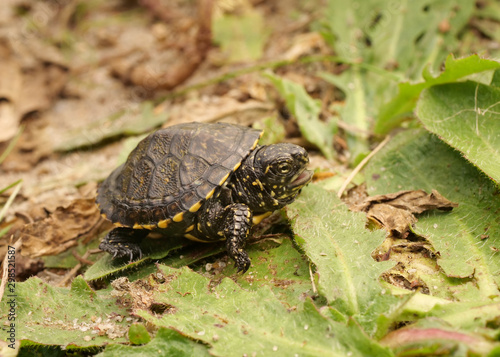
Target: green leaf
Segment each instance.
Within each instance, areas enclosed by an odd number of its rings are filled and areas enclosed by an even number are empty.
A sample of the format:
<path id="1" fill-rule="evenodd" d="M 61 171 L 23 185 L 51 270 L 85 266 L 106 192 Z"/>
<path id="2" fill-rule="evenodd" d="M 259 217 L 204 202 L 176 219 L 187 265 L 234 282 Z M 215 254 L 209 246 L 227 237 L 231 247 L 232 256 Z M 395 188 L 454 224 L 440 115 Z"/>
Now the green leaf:
<path id="1" fill-rule="evenodd" d="M 183 336 L 178 332 L 165 328 L 160 328 L 152 341 L 146 345 L 142 346 L 127 346 L 116 344 L 107 346 L 105 350 L 96 356 L 103 357 L 115 357 L 129 356 L 133 357 L 154 356 L 170 356 L 187 357 L 210 356 L 206 347 Z"/>
<path id="2" fill-rule="evenodd" d="M 263 75 L 270 80 L 284 99 L 289 110 L 296 118 L 300 129 L 304 137 L 310 142 L 318 147 L 325 156 L 329 159 L 333 158 L 333 136 L 336 130 L 333 122 L 326 123 L 320 120 L 319 115 L 321 111 L 321 102 L 310 97 L 301 85 L 292 81 L 279 77 L 271 73 L 267 73 Z"/>
<path id="3" fill-rule="evenodd" d="M 275 295 L 281 302 L 290 306 L 296 305 L 300 296 L 308 296 L 312 295 L 311 283 L 309 273 L 309 264 L 305 257 L 293 247 L 292 241 L 289 237 L 283 236 L 287 238 L 271 238 L 260 240 L 252 244 L 247 244 L 247 248 L 252 264 L 249 271 L 238 279 L 238 283 L 243 289 L 252 290 L 256 290 L 263 286 L 269 286 Z M 231 268 L 224 271 L 224 275 L 231 277 L 236 273 L 236 269 L 232 263 Z M 271 245 L 279 245 L 274 247 Z"/>
<path id="4" fill-rule="evenodd" d="M 73 345 L 79 347 L 101 346 L 111 342 L 127 342 L 126 336 L 128 329 L 128 324 L 123 317 L 129 315 L 127 309 L 116 303 L 116 298 L 111 298 L 104 293 L 94 292 L 81 277 L 76 277 L 72 284 L 71 289 L 57 288 L 43 282 L 37 278 L 31 278 L 24 282 L 15 284 L 14 297 L 9 297 L 7 293 L 0 304 L 0 322 L 4 327 L 14 322 L 16 333 L 16 340 L 27 340 L 46 345 Z M 14 320 L 9 320 L 10 300 L 14 300 L 16 304 L 14 308 L 16 315 Z M 1 329 L 0 336 L 4 341 L 8 336 L 8 331 Z"/>
<path id="5" fill-rule="evenodd" d="M 377 326 L 377 319 L 384 313 L 388 312 L 398 300 L 385 293 L 378 281 L 380 274 L 391 266 L 392 262 L 379 263 L 372 259 L 371 254 L 383 241 L 385 237 L 385 232 L 381 231 L 372 232 L 365 229 L 366 219 L 365 214 L 350 212 L 343 202 L 333 193 L 325 190 L 315 185 L 310 185 L 303 189 L 301 196 L 292 204 L 287 207 L 287 215 L 291 219 L 296 241 L 315 266 L 318 280 L 318 289 L 321 294 L 326 297 L 330 304 L 343 314 L 353 317 L 370 335 L 375 333 L 377 327 L 384 329 L 388 326 Z"/>
<path id="6" fill-rule="evenodd" d="M 321 77 L 341 89 L 346 96 L 345 105 L 340 105 L 336 108 L 346 125 L 348 145 L 354 163 L 358 161 L 358 156 L 367 152 L 369 148 L 368 139 L 373 120 L 376 119 L 375 134 L 384 134 L 404 120 L 403 114 L 411 113 L 417 99 L 413 93 L 406 93 L 400 89 L 400 95 L 393 99 L 397 89 L 395 84 L 402 79 L 417 79 L 428 64 L 434 69 L 445 59 L 446 55 L 458 47 L 457 35 L 467 23 L 474 9 L 474 3 L 468 0 L 440 0 L 436 1 L 424 0 L 410 1 L 406 0 L 393 2 L 384 0 L 354 1 L 346 0 L 330 0 L 328 9 L 322 22 L 322 32 L 331 43 L 342 62 L 350 64 L 340 75 L 322 73 Z M 439 29 L 443 20 L 450 24 L 449 29 L 444 35 Z M 388 104 L 381 108 L 382 102 Z"/>
<path id="7" fill-rule="evenodd" d="M 423 189 L 429 192 L 434 188 L 448 199 L 460 205 L 451 212 L 428 212 L 420 215 L 414 231 L 430 241 L 438 255 L 437 263 L 449 277 L 465 279 L 464 283 L 470 284 L 469 288 L 476 292 L 476 299 L 486 301 L 499 296 L 500 276 L 500 262 L 498 251 L 500 247 L 500 224 L 497 214 L 500 210 L 500 199 L 495 184 L 464 159 L 454 150 L 434 136 L 423 130 L 411 130 L 398 135 L 372 159 L 366 169 L 367 185 L 369 193 L 373 195 L 412 189 Z M 453 289 L 452 285 L 442 285 L 439 289 Z"/>
<path id="8" fill-rule="evenodd" d="M 474 9 L 474 3 L 467 0 L 420 0 L 412 1 L 406 0 L 391 2 L 384 0 L 353 1 L 347 0 L 330 0 L 328 10 L 323 21 L 325 31 L 331 34 L 333 38 L 333 45 L 338 55 L 347 59 L 354 61 L 362 59 L 364 63 L 369 63 L 380 68 L 393 68 L 411 78 L 419 74 L 428 63 L 440 63 L 449 52 L 453 51 L 458 42 L 455 37 L 467 23 Z M 443 20 L 447 20 L 451 28 L 444 34 L 438 29 Z"/>
<path id="9" fill-rule="evenodd" d="M 128 333 L 129 340 L 131 344 L 136 345 L 141 345 L 150 342 L 151 338 L 145 326 L 141 323 L 133 323 L 130 327 Z"/>
<path id="10" fill-rule="evenodd" d="M 375 88 L 376 81 L 371 81 L 372 74 L 354 64 L 351 69 L 339 75 L 332 75 L 328 73 L 320 73 L 319 76 L 328 82 L 336 86 L 343 91 L 346 96 L 345 104 L 336 106 L 335 110 L 340 114 L 340 118 L 350 127 L 347 131 L 347 142 L 352 161 L 358 161 L 359 156 L 367 153 L 369 148 L 368 143 L 368 135 L 370 127 L 370 121 L 367 119 L 372 116 L 374 107 L 369 102 Z"/>
<path id="11" fill-rule="evenodd" d="M 415 108 L 417 100 L 421 92 L 425 89 L 440 84 L 456 82 L 470 75 L 500 68 L 500 62 L 484 59 L 474 55 L 464 58 L 458 59 L 454 59 L 452 55 L 449 55 L 446 60 L 444 71 L 438 76 L 434 77 L 429 73 L 429 69 L 423 72 L 424 81 L 416 83 L 404 82 L 399 84 L 399 93 L 381 108 L 374 129 L 375 133 L 381 135 L 385 134 L 400 124 Z"/>
<path id="12" fill-rule="evenodd" d="M 216 17 L 213 22 L 213 33 L 214 39 L 221 47 L 223 52 L 227 57 L 227 62 L 232 63 L 237 62 L 257 60 L 261 58 L 269 33 L 265 26 L 264 19 L 261 13 L 250 8 L 244 10 L 242 14 L 232 15 L 234 14 L 225 14 L 220 17 Z"/>
<path id="13" fill-rule="evenodd" d="M 500 112 L 497 108 L 500 104 L 500 88 L 483 85 L 479 83 L 469 81 L 462 83 L 455 83 L 431 87 L 423 92 L 417 108 L 417 115 L 427 129 L 437 135 L 450 145 L 461 152 L 464 157 L 475 165 L 500 185 Z"/>
<path id="14" fill-rule="evenodd" d="M 185 335 L 203 342 L 211 346 L 210 353 L 219 356 L 264 355 L 337 356 L 366 356 L 365 351 L 370 351 L 371 355 L 384 356 L 392 356 L 390 351 L 381 347 L 365 335 L 355 323 L 349 323 L 347 332 L 346 325 L 333 321 L 319 313 L 310 300 L 289 310 L 284 307 L 267 286 L 251 291 L 246 291 L 229 279 L 224 279 L 216 286 L 211 285 L 209 280 L 185 268 L 177 270 L 164 266 L 159 266 L 168 283 L 153 285 L 154 297 L 157 304 L 162 304 L 166 309 L 162 315 L 139 308 L 135 313 L 156 326 L 173 328 Z"/>

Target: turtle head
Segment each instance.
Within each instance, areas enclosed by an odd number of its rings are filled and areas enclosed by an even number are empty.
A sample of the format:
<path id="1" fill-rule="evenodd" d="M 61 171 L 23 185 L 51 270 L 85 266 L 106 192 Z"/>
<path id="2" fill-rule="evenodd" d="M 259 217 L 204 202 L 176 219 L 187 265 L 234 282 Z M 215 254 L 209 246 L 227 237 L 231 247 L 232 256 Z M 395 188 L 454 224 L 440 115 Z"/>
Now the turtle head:
<path id="1" fill-rule="evenodd" d="M 263 200 L 267 209 L 272 210 L 282 207 L 294 201 L 302 188 L 311 181 L 312 175 L 312 171 L 305 169 L 309 162 L 308 154 L 306 150 L 300 146 L 288 143 L 281 143 L 272 145 L 260 147 L 256 153 L 254 160 L 255 170 L 258 179 L 264 187 L 265 194 Z"/>

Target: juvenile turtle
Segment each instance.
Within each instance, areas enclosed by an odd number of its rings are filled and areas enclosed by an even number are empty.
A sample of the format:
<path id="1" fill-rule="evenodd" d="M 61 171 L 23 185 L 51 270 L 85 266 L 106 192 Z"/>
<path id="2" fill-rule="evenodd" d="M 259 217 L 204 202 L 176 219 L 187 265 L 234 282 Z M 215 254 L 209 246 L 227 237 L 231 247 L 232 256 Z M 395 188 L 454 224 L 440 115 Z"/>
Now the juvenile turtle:
<path id="1" fill-rule="evenodd" d="M 305 169 L 309 161 L 306 150 L 289 142 L 259 147 L 258 142 L 262 132 L 248 127 L 224 123 L 209 124 L 205 123 L 189 123 L 171 126 L 154 132 L 141 141 L 131 153 L 125 163 L 114 170 L 97 190 L 97 202 L 103 216 L 117 225 L 101 242 L 100 249 L 116 257 L 130 257 L 131 260 L 142 255 L 139 243 L 151 231 L 161 231 L 166 237 L 183 236 L 189 239 L 204 242 L 226 240 L 227 253 L 235 261 L 238 271 L 246 272 L 251 264 L 244 246 L 252 226 L 275 211 L 294 201 L 302 188 L 311 180 L 312 172 Z"/>

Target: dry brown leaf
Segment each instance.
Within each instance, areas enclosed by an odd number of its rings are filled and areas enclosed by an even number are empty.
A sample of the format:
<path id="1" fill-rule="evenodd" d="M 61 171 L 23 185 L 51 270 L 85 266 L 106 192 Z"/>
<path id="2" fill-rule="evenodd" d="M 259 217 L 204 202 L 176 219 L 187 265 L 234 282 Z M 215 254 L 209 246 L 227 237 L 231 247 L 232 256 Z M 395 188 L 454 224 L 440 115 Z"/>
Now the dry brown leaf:
<path id="1" fill-rule="evenodd" d="M 169 119 L 165 126 L 171 126 L 179 123 L 196 121 L 199 122 L 211 122 L 222 121 L 236 123 L 243 125 L 247 125 L 255 122 L 255 118 L 268 116 L 274 107 L 271 103 L 265 103 L 255 100 L 249 100 L 241 102 L 228 96 L 222 97 L 211 96 L 213 97 L 205 97 L 204 100 L 196 100 L 186 101 L 182 103 L 172 105 L 167 109 L 170 115 Z M 250 117 L 251 120 L 246 120 Z"/>
<path id="2" fill-rule="evenodd" d="M 60 206 L 51 214 L 47 218 L 26 225 L 20 230 L 19 236 L 22 240 L 21 254 L 31 257 L 38 257 L 48 255 L 55 255 L 64 252 L 69 248 L 77 245 L 79 239 L 83 236 L 88 237 L 84 241 L 95 237 L 100 228 L 103 221 L 95 204 L 95 198 L 78 198 L 67 206 Z"/>
<path id="3" fill-rule="evenodd" d="M 18 112 L 16 109 L 16 104 L 18 100 L 21 87 L 22 77 L 21 71 L 19 65 L 13 60 L 8 59 L 0 62 L 0 121 L 2 124 L 2 129 L 0 132 L 0 142 L 6 141 L 12 138 L 18 130 L 19 122 L 19 117 Z"/>
<path id="4" fill-rule="evenodd" d="M 459 205 L 450 201 L 433 189 L 431 195 L 422 190 L 407 190 L 385 195 L 379 195 L 366 198 L 363 203 L 357 205 L 352 208 L 353 211 L 361 211 L 366 212 L 368 218 L 374 221 L 397 237 L 408 235 L 409 227 L 418 221 L 415 215 L 431 209 L 437 209 L 445 211 L 449 211 Z"/>

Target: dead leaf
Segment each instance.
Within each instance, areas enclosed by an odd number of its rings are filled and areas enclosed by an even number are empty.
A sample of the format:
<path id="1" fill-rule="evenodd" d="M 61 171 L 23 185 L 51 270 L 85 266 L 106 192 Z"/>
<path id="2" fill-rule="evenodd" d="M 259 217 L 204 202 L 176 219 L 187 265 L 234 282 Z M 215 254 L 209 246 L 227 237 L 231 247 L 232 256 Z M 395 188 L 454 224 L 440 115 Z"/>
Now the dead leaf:
<path id="1" fill-rule="evenodd" d="M 361 211 L 366 212 L 368 218 L 374 221 L 397 237 L 408 235 L 409 227 L 418 221 L 415 215 L 431 209 L 437 209 L 445 211 L 449 211 L 459 205 L 450 201 L 433 189 L 431 195 L 422 190 L 407 190 L 385 195 L 379 195 L 366 198 L 362 203 L 352 207 L 352 211 Z"/>
<path id="2" fill-rule="evenodd" d="M 0 142 L 6 141 L 12 138 L 18 130 L 19 122 L 18 112 L 16 109 L 16 103 L 18 100 L 21 87 L 22 77 L 19 65 L 15 61 L 7 59 L 9 60 L 1 61 L 0 70 L 0 121 L 2 124 L 2 129 L 0 132 Z"/>
<path id="3" fill-rule="evenodd" d="M 300 34 L 296 36 L 293 40 L 293 44 L 286 52 L 283 56 L 284 59 L 291 60 L 296 60 L 302 56 L 313 54 L 317 51 L 321 53 L 328 53 L 328 47 L 323 37 L 320 33 L 316 32 L 309 32 L 311 33 Z"/>
<path id="4" fill-rule="evenodd" d="M 209 97 L 205 97 L 203 101 L 197 99 L 185 101 L 185 102 L 172 105 L 166 109 L 170 116 L 165 126 L 171 126 L 179 123 L 196 121 L 197 122 L 213 122 L 220 121 L 236 123 L 242 125 L 247 125 L 255 121 L 255 117 L 263 117 L 268 116 L 273 109 L 272 103 L 265 103 L 255 100 L 249 100 L 241 102 L 228 96 L 219 97 L 215 96 Z"/>
<path id="5" fill-rule="evenodd" d="M 95 198 L 77 198 L 69 205 L 59 207 L 45 219 L 25 225 L 19 232 L 19 236 L 22 240 L 21 254 L 26 256 L 33 257 L 38 257 L 48 255 L 55 255 L 64 252 L 69 248 L 77 245 L 79 238 L 84 236 L 88 239 L 81 240 L 84 244 L 90 239 L 94 238 L 104 222 L 100 215 L 95 203 Z"/>

